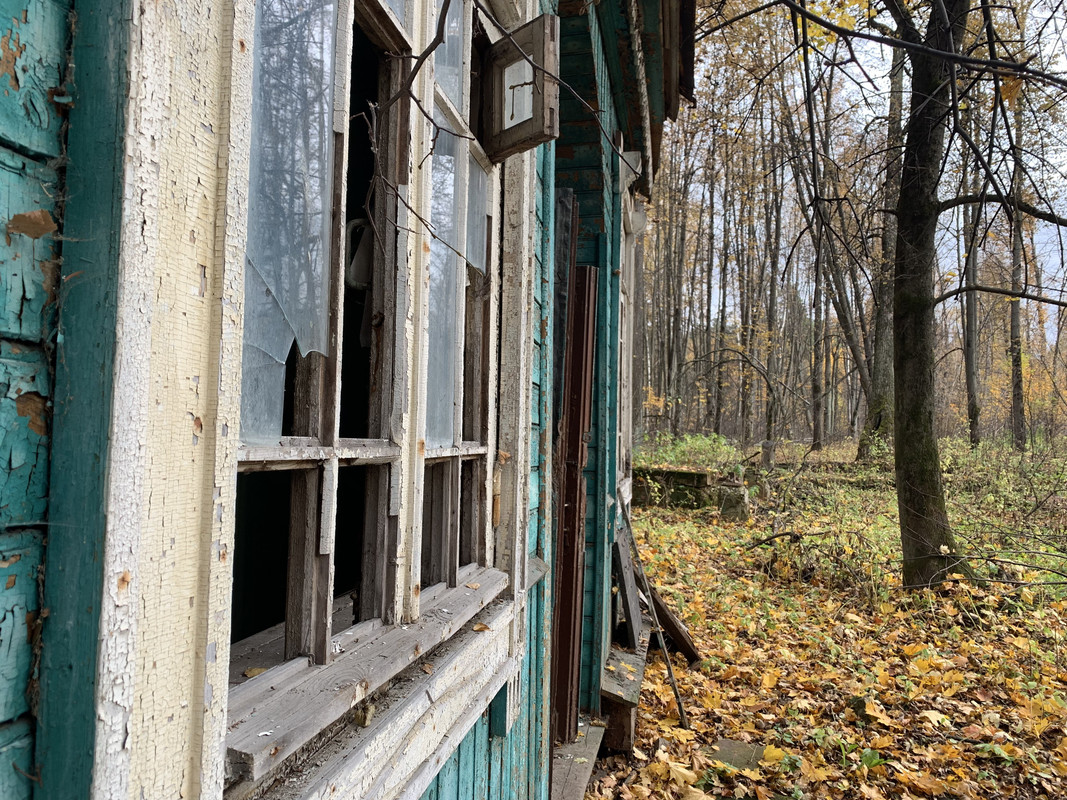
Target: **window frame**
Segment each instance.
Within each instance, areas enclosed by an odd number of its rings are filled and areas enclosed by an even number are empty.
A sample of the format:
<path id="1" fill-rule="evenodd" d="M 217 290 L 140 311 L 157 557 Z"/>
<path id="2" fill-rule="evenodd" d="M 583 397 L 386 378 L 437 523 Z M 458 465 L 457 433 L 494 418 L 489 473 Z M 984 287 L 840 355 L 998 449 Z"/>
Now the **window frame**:
<path id="1" fill-rule="evenodd" d="M 432 127 L 430 162 L 423 168 L 433 170 L 434 149 L 442 136 L 449 135 L 455 143 L 454 247 L 434 235 L 430 244 L 432 260 L 436 248 L 454 250 L 448 258 L 455 270 L 452 388 L 453 409 L 452 442 L 430 447 L 428 429 L 423 434 L 427 442 L 421 472 L 421 501 L 415 505 L 423 509 L 423 528 L 419 537 L 418 582 L 421 592 L 443 583 L 446 587 L 458 586 L 461 569 L 472 564 L 488 566 L 491 549 L 485 523 L 478 525 L 477 520 L 487 517 L 493 469 L 490 448 L 492 405 L 489 401 L 492 349 L 489 334 L 490 302 L 500 287 L 496 268 L 499 245 L 496 214 L 488 213 L 501 207 L 498 173 L 469 124 L 473 92 L 472 68 L 475 11 L 470 0 L 451 0 L 462 5 L 464 38 L 461 65 L 460 103 L 458 107 L 438 80 L 434 63 L 432 118 L 426 121 Z M 472 272 L 478 272 L 467 251 L 471 209 L 470 174 L 473 161 L 485 173 L 487 230 L 483 292 L 489 294 L 482 309 L 470 306 Z M 428 332 L 425 348 L 427 369 L 432 359 L 432 332 Z M 480 333 L 477 352 L 468 350 L 468 340 Z M 470 562 L 463 563 L 463 538 L 467 539 Z M 467 386 L 472 370 L 478 381 L 478 387 Z M 475 388 L 474 405 L 467 398 L 469 388 Z M 480 312 L 483 319 L 480 329 L 474 316 Z M 432 572 L 425 576 L 428 561 Z M 433 554 L 426 558 L 427 547 Z"/>
<path id="2" fill-rule="evenodd" d="M 409 186 L 419 163 L 409 150 L 409 127 L 421 117 L 405 96 L 379 120 L 383 174 L 393 188 L 374 209 L 375 223 L 388 247 L 375 254 L 373 303 L 379 315 L 377 361 L 371 361 L 378 393 L 372 393 L 370 415 L 381 423 L 374 438 L 352 439 L 339 437 L 341 368 L 344 351 L 344 272 L 341 255 L 345 232 L 352 27 L 357 24 L 382 52 L 410 53 L 415 49 L 386 0 L 338 0 L 338 29 L 334 68 L 334 171 L 330 282 L 330 353 L 300 359 L 297 374 L 299 418 L 293 424 L 302 435 L 278 437 L 277 444 L 241 445 L 237 451 L 237 472 L 286 471 L 294 475 L 290 529 L 289 583 L 297 589 L 287 602 L 285 654 L 281 663 L 229 688 L 226 786 L 255 785 L 271 776 L 273 768 L 349 717 L 351 710 L 440 643 L 455 640 L 456 646 L 481 646 L 458 635 L 466 624 L 488 607 L 500 618 L 499 598 L 507 595 L 514 576 L 494 567 L 494 484 L 496 409 L 490 393 L 497 379 L 499 353 L 490 322 L 499 311 L 501 241 L 496 214 L 502 213 L 503 195 L 497 171 L 476 141 L 465 147 L 488 173 L 486 208 L 494 210 L 487 249 L 485 321 L 481 351 L 482 402 L 477 441 L 464 441 L 466 404 L 455 403 L 454 444 L 408 458 L 424 435 L 425 382 L 413 397 L 403 375 L 413 364 L 426 363 L 428 316 L 424 302 L 414 321 L 418 345 L 410 342 L 409 294 L 427 260 L 416 257 L 418 218 L 409 204 Z M 333 559 L 338 472 L 346 466 L 369 467 L 376 480 L 368 488 L 367 519 L 388 524 L 365 525 L 365 532 L 377 531 L 374 554 L 381 594 L 371 601 L 375 615 L 341 631 L 333 630 Z M 468 534 L 474 561 L 465 565 L 452 558 L 445 581 L 421 588 L 420 557 L 423 470 L 435 463 L 452 464 L 458 501 L 471 492 L 476 521 Z M 288 721 L 285 696 L 305 698 L 329 674 L 332 685 L 348 687 L 342 694 L 324 688 L 313 704 L 323 707 L 315 730 Z M 411 60 L 384 58 L 378 96 L 392 96 L 406 81 Z M 464 74 L 470 69 L 473 4 L 468 0 L 462 1 L 465 15 Z M 511 657 L 499 664 L 492 686 L 513 679 L 518 665 Z M 446 108 L 464 132 L 470 101 L 465 86 L 464 109 Z M 469 321 L 464 313 L 459 326 L 458 360 L 462 366 Z M 464 532 L 458 509 L 447 534 L 457 542 Z M 464 371 L 456 375 L 458 397 L 462 399 Z M 465 243 L 466 208 L 457 241 Z M 405 500 L 404 480 L 412 485 L 411 501 Z M 411 503 L 406 527 L 400 506 Z M 456 297 L 467 303 L 462 279 Z M 277 712 L 280 739 L 270 721 Z M 507 633 L 480 637 L 486 644 Z M 360 666 L 363 662 L 375 663 L 373 672 Z M 460 278 L 472 268 L 459 264 Z M 464 465 L 476 463 L 472 478 Z"/>

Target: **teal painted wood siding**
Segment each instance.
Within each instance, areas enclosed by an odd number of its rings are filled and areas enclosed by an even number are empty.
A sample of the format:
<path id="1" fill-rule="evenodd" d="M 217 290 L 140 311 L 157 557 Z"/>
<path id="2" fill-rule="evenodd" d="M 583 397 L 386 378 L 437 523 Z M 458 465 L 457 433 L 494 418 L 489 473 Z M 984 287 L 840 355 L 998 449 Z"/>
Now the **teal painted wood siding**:
<path id="1" fill-rule="evenodd" d="M 33 795 L 35 720 L 34 648 L 39 646 L 39 569 L 43 562 L 49 512 L 49 482 L 53 395 L 51 355 L 54 335 L 59 264 L 57 201 L 63 191 L 53 161 L 63 153 L 62 124 L 68 101 L 64 84 L 68 49 L 69 3 L 52 0 L 27 0 L 19 3 L 4 1 L 0 21 L 0 211 L 4 228 L 0 243 L 0 798 L 27 799 Z"/>
<path id="2" fill-rule="evenodd" d="M 66 183 L 58 325 L 55 337 L 55 380 L 50 479 L 49 538 L 45 561 L 44 603 L 50 612 L 43 626 L 35 762 L 40 778 L 34 789 L 34 800 L 80 800 L 90 795 L 96 713 L 94 704 L 105 525 L 106 471 L 116 326 L 116 304 L 124 121 L 123 112 L 128 94 L 126 58 L 132 10 L 128 0 L 78 0 L 77 20 L 71 46 L 73 69 L 66 150 Z M 58 2 L 39 2 L 30 6 L 60 7 Z"/>
<path id="3" fill-rule="evenodd" d="M 590 106 L 600 109 L 599 122 L 573 97 L 563 96 L 560 116 L 567 121 L 557 145 L 557 185 L 574 189 L 581 217 L 576 262 L 599 267 L 597 326 L 593 398 L 588 459 L 585 471 L 587 494 L 585 539 L 586 543 L 579 701 L 581 707 L 598 714 L 600 673 L 610 640 L 610 546 L 613 540 L 617 417 L 618 300 L 619 284 L 616 222 L 618 199 L 614 191 L 617 155 L 606 137 L 618 128 L 610 72 L 597 13 L 580 13 L 561 20 L 561 70 L 563 79 L 578 91 Z"/>

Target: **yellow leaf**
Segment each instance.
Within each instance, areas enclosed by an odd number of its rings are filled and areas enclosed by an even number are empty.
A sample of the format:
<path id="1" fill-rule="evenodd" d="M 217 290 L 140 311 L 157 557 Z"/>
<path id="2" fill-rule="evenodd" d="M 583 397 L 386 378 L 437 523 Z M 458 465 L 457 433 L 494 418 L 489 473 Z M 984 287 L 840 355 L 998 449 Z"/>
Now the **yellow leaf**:
<path id="1" fill-rule="evenodd" d="M 480 588 L 480 583 L 474 582 L 470 583 L 465 584 L 467 588 L 474 590 Z"/>
<path id="2" fill-rule="evenodd" d="M 473 627 L 473 631 L 479 632 L 490 631 L 491 629 L 489 626 L 483 623 L 476 623 Z"/>
<path id="3" fill-rule="evenodd" d="M 935 710 L 927 710 L 920 713 L 920 716 L 924 717 L 936 726 L 941 725 L 951 726 L 951 719 L 942 713 Z"/>
<path id="4" fill-rule="evenodd" d="M 250 667 L 243 672 L 243 675 L 248 678 L 251 678 L 261 674 L 267 671 L 267 668 L 263 667 Z"/>
<path id="5" fill-rule="evenodd" d="M 1024 82 L 1020 76 L 1011 76 L 1003 79 L 1000 89 L 1000 94 L 1012 110 L 1014 110 L 1020 92 Z"/>
<path id="6" fill-rule="evenodd" d="M 801 761 L 801 775 L 810 782 L 822 782 L 827 780 L 829 776 L 829 770 L 816 767 L 806 758 Z"/>
<path id="7" fill-rule="evenodd" d="M 762 689 L 767 690 L 773 689 L 777 685 L 780 673 L 776 670 L 770 670 L 764 674 L 761 683 Z"/>
<path id="8" fill-rule="evenodd" d="M 680 784 L 694 784 L 698 779 L 697 774 L 680 763 L 676 762 L 669 762 L 669 772 L 671 780 Z"/>
<path id="9" fill-rule="evenodd" d="M 740 770 L 740 774 L 754 781 L 761 780 L 763 777 L 759 770 L 749 768 L 745 768 Z"/>
<path id="10" fill-rule="evenodd" d="M 785 757 L 786 753 L 783 749 L 771 745 L 767 745 L 764 749 L 760 762 L 770 765 L 776 764 L 782 760 Z"/>
<path id="11" fill-rule="evenodd" d="M 421 668 L 426 674 L 432 674 L 434 668 L 432 663 L 427 662 L 422 665 Z"/>

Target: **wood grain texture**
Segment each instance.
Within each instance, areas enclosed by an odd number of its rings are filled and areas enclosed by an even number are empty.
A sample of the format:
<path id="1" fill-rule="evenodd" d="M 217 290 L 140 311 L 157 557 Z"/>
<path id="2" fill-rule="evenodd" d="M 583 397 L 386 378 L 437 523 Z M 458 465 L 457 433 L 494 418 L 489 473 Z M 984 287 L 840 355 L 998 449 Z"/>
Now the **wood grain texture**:
<path id="1" fill-rule="evenodd" d="M 29 710 L 27 689 L 30 678 L 32 659 L 31 644 L 38 613 L 38 568 L 41 562 L 43 547 L 43 534 L 33 530 L 17 531 L 0 534 L 0 721 L 12 720 Z M 0 761 L 0 772 L 4 765 Z"/>
<path id="2" fill-rule="evenodd" d="M 65 111 L 72 104 L 64 83 L 69 26 L 68 19 L 70 3 L 62 0 L 24 0 L 20 3 L 6 3 L 4 17 L 0 23 L 0 141 L 7 145 L 38 156 L 53 157 L 61 153 L 60 128 Z"/>
<path id="3" fill-rule="evenodd" d="M 331 666 L 302 672 L 298 682 L 271 690 L 269 686 L 244 717 L 231 716 L 227 745 L 231 768 L 235 773 L 257 781 L 274 765 L 290 756 L 378 688 L 384 682 L 455 634 L 506 585 L 506 576 L 494 571 L 486 571 L 478 575 L 478 589 L 473 590 L 463 586 L 444 592 L 435 608 L 431 607 L 412 625 L 395 627 L 337 656 Z"/>
<path id="4" fill-rule="evenodd" d="M 44 627 L 36 757 L 42 768 L 42 782 L 34 791 L 41 800 L 79 800 L 90 795 L 96 718 L 94 698 L 102 589 L 107 476 L 102 468 L 108 453 L 107 421 L 111 407 L 116 321 L 116 281 L 119 246 L 124 113 L 127 84 L 126 56 L 130 35 L 131 3 L 91 0 L 79 4 L 79 35 L 73 47 L 73 60 L 79 64 L 78 98 L 70 114 L 67 179 L 68 199 L 64 220 L 64 266 L 56 357 L 54 426 L 52 446 L 50 523 L 64 535 L 51 538 L 46 561 L 44 601 L 51 613 Z"/>
<path id="5" fill-rule="evenodd" d="M 39 523 L 44 521 L 48 502 L 49 434 L 51 423 L 51 395 L 48 363 L 44 348 L 0 340 L 0 466 L 0 530 L 9 525 Z"/>
<path id="6" fill-rule="evenodd" d="M 55 240 L 55 197 L 58 191 L 58 180 L 54 169 L 0 146 L 0 223 L 5 227 L 0 236 L 0 337 L 29 342 L 40 342 L 46 338 L 54 324 L 59 265 L 57 260 Z"/>
<path id="7" fill-rule="evenodd" d="M 28 776 L 34 774 L 33 765 L 33 737 L 31 724 L 28 719 L 22 719 L 12 723 L 0 725 L 0 796 L 6 800 L 31 800 L 34 785 Z"/>

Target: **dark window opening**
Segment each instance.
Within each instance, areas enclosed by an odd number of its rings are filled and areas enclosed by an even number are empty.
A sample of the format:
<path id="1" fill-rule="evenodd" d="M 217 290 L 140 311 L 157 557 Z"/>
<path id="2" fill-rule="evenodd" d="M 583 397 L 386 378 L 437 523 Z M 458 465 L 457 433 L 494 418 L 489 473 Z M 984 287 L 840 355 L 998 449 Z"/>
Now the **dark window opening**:
<path id="1" fill-rule="evenodd" d="M 379 100 L 381 89 L 380 55 L 360 29 L 355 26 L 354 31 L 351 91 L 346 210 L 346 233 L 343 350 L 341 373 L 340 435 L 344 438 L 376 438 L 379 434 L 370 421 L 372 388 L 372 347 L 375 341 L 373 291 L 375 265 L 381 261 L 375 255 L 383 243 L 383 238 L 392 232 L 372 227 L 376 202 L 370 194 L 374 177 L 375 161 L 373 153 L 370 106 Z"/>
<path id="2" fill-rule="evenodd" d="M 486 62 L 486 57 L 491 43 L 480 18 L 480 14 L 475 14 L 473 22 L 473 33 L 471 45 L 471 63 L 469 97 L 470 101 L 468 124 L 474 137 L 479 140 L 483 140 L 482 96 L 483 66 Z"/>
<path id="3" fill-rule="evenodd" d="M 336 521 L 334 552 L 334 585 L 335 605 L 334 628 L 336 632 L 374 615 L 368 611 L 374 607 L 374 598 L 365 596 L 375 592 L 374 568 L 375 556 L 372 539 L 376 530 L 368 523 L 367 482 L 377 471 L 377 467 L 341 467 L 338 475 Z"/>
<path id="4" fill-rule="evenodd" d="M 298 346 L 294 339 L 286 362 L 283 407 L 282 430 L 282 436 L 294 436 L 294 409 L 296 386 L 297 365 L 300 358 Z"/>
<path id="5" fill-rule="evenodd" d="M 283 622 L 285 617 L 287 569 L 290 519 L 291 473 L 281 471 L 238 474 L 237 482 L 232 612 L 231 642 L 240 641 Z"/>
<path id="6" fill-rule="evenodd" d="M 450 577 L 450 542 L 454 540 L 450 533 L 456 529 L 454 519 L 456 506 L 455 461 L 449 460 L 436 463 L 428 463 L 425 468 L 423 495 L 423 513 L 420 585 L 423 590 Z"/>
<path id="7" fill-rule="evenodd" d="M 459 550 L 459 566 L 482 561 L 481 533 L 485 510 L 484 465 L 478 460 L 468 460 L 461 463 L 461 504 Z"/>

